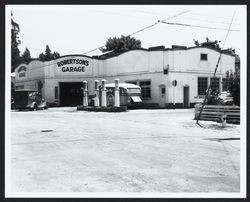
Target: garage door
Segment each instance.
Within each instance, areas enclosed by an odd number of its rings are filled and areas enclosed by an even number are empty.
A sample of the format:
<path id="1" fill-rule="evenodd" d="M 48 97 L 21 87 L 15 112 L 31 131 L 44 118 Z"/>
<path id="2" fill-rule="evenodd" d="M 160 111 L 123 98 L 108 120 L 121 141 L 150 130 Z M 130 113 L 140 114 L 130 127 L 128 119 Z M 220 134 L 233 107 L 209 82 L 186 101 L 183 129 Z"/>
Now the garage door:
<path id="1" fill-rule="evenodd" d="M 83 82 L 76 82 L 68 83 L 70 82 L 66 82 L 64 83 L 60 83 L 60 106 L 73 106 L 82 105 L 82 101 L 83 97 L 82 89 L 81 89 L 83 84 L 81 83 Z"/>

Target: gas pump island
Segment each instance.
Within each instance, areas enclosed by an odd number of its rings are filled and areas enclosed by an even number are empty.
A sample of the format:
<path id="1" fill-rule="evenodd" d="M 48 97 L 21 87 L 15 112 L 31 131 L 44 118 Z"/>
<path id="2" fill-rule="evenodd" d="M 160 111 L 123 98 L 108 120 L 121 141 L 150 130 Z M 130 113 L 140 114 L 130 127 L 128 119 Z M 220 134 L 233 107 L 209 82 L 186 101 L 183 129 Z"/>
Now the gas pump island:
<path id="1" fill-rule="evenodd" d="M 114 112 L 122 112 L 127 111 L 127 107 L 125 106 L 120 106 L 120 102 L 119 83 L 119 79 L 115 79 L 114 99 L 114 102 L 112 106 L 107 106 L 107 98 L 106 81 L 104 78 L 101 82 L 101 88 L 99 91 L 99 80 L 95 80 L 95 86 L 94 84 L 95 90 L 95 95 L 93 99 L 94 101 L 94 106 L 89 106 L 88 100 L 88 96 L 87 81 L 83 81 L 83 105 L 81 106 L 77 106 L 77 110 L 87 111 L 91 111 Z"/>

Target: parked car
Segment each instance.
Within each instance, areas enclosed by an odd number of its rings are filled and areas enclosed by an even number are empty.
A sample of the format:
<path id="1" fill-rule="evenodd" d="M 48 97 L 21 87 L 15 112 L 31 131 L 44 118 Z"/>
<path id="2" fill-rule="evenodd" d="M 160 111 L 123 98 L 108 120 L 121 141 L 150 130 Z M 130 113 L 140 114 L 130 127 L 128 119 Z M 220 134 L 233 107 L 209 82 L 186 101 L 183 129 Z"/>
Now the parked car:
<path id="1" fill-rule="evenodd" d="M 140 97 L 141 95 L 141 90 L 140 86 L 134 84 L 126 83 L 120 83 L 119 86 L 120 104 L 122 106 L 135 106 L 142 103 L 142 101 Z M 109 106 L 113 106 L 114 102 L 114 95 L 115 87 L 115 83 L 109 83 L 111 84 L 106 84 L 107 94 L 107 105 Z"/>
<path id="2" fill-rule="evenodd" d="M 21 110 L 26 109 L 34 110 L 41 109 L 47 109 L 48 107 L 48 106 L 47 102 L 43 99 L 41 94 L 38 91 L 29 89 L 19 89 L 21 90 L 16 90 L 14 94 L 14 105 L 15 109 Z"/>
<path id="3" fill-rule="evenodd" d="M 232 105 L 234 104 L 234 100 L 231 94 L 229 93 L 231 92 L 225 91 L 221 92 L 217 97 L 218 101 L 219 104 L 224 105 Z"/>
<path id="4" fill-rule="evenodd" d="M 14 99 L 12 95 L 11 98 L 11 109 L 14 109 L 15 107 L 14 103 Z"/>

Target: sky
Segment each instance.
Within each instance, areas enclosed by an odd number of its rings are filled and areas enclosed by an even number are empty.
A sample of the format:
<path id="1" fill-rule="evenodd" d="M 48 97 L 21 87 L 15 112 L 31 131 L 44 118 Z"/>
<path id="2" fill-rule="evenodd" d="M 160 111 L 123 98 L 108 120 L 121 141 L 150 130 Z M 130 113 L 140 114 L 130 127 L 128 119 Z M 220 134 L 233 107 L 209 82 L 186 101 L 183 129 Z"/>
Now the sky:
<path id="1" fill-rule="evenodd" d="M 246 6 L 228 5 L 218 6 L 206 5 L 202 6 L 184 5 L 131 5 L 127 6 L 109 5 L 43 5 L 10 5 L 6 7 L 9 15 L 11 10 L 13 14 L 12 18 L 20 25 L 20 30 L 19 37 L 21 41 L 19 48 L 22 54 L 26 46 L 30 51 L 32 57 L 37 58 L 40 53 L 44 52 L 47 43 L 52 51 L 56 51 L 63 55 L 73 54 L 96 55 L 100 55 L 102 51 L 89 51 L 104 45 L 107 39 L 111 37 L 118 37 L 122 35 L 128 35 L 153 24 L 160 20 L 164 20 L 167 22 L 209 27 L 214 29 L 174 25 L 159 23 L 145 30 L 133 35 L 135 38 L 141 40 L 143 49 L 154 46 L 164 46 L 169 49 L 172 45 L 194 46 L 193 38 L 200 42 L 204 42 L 207 36 L 210 40 L 220 40 L 220 47 L 236 49 L 236 53 L 241 55 L 243 48 L 244 38 L 246 34 L 245 26 L 246 12 Z M 236 31 L 231 31 L 227 34 L 229 28 Z"/>

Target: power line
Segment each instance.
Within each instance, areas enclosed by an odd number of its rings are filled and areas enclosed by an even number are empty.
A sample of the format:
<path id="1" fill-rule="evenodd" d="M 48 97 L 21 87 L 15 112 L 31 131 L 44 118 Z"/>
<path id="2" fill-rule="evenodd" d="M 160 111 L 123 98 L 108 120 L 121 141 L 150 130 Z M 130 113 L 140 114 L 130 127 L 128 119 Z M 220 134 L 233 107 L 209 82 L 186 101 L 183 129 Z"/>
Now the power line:
<path id="1" fill-rule="evenodd" d="M 56 64 L 56 62 L 51 62 L 53 63 L 50 63 L 46 65 L 37 67 L 35 69 L 31 69 L 28 71 L 32 71 L 35 70 L 49 66 Z M 222 49 L 224 48 L 226 40 L 228 36 L 232 22 L 233 21 L 231 21 L 229 29 L 226 30 L 228 31 L 222 47 Z M 221 56 L 222 53 L 220 53 L 220 56 L 216 66 L 216 70 L 214 74 L 214 77 L 217 70 L 217 67 L 219 63 Z M 158 21 L 156 22 L 160 22 L 169 24 L 170 23 L 162 21 Z M 153 26 L 155 26 L 153 25 L 157 23 L 155 23 L 149 26 L 146 26 L 149 28 Z M 179 14 L 178 14 L 174 16 L 171 16 L 174 17 L 181 15 L 181 13 Z M 97 49 L 93 49 L 92 51 L 88 51 L 91 52 L 94 50 L 97 50 L 98 48 L 95 48 Z M 182 13 L 182 14 L 186 13 L 187 11 L 183 12 Z M 99 49 L 100 48 L 104 46 L 100 46 Z M 171 17 L 168 18 L 169 20 Z M 145 27 L 144 30 L 146 29 Z M 127 35 L 130 36 L 132 35 Z M 139 31 L 141 31 L 140 29 Z"/>
<path id="2" fill-rule="evenodd" d="M 206 92 L 206 94 L 201 107 L 196 123 L 198 124 L 196 125 L 202 126 L 198 123 L 203 109 L 205 105 L 205 103 L 207 99 L 209 92 L 211 88 L 211 83 L 213 82 L 210 82 L 208 88 Z M 212 79 L 212 81 L 215 77 L 219 64 L 219 63 L 221 59 L 222 52 L 221 51 L 216 65 Z M 234 17 L 235 13 L 235 11 L 231 20 L 231 22 L 227 31 L 227 32 L 222 48 L 223 49 L 227 38 L 232 24 Z"/>
<path id="3" fill-rule="evenodd" d="M 160 22 L 160 20 L 158 20 L 158 21 L 152 24 L 137 31 L 131 34 L 130 34 L 126 36 L 131 36 L 143 31 L 150 28 L 154 26 Z M 98 50 L 106 45 L 102 45 L 104 46 L 101 46 L 97 48 L 91 50 L 84 53 L 82 54 L 86 54 L 92 52 L 96 50 Z"/>
<path id="4" fill-rule="evenodd" d="M 227 30 L 229 29 L 215 27 L 201 26 L 197 25 L 193 25 L 180 23 L 173 23 L 162 21 L 160 22 L 170 25 L 172 25 L 184 26 L 193 27 L 201 28 L 212 29 L 223 30 Z M 228 31 L 241 31 L 239 30 L 231 29 Z"/>
<path id="5" fill-rule="evenodd" d="M 190 11 L 188 10 L 186 11 L 184 11 L 180 13 L 169 17 L 164 20 L 160 21 L 163 22 L 170 19 L 177 17 L 186 13 Z"/>
<path id="6" fill-rule="evenodd" d="M 128 35 L 129 36 L 131 36 L 143 31 L 152 27 L 158 24 L 159 22 L 160 24 L 160 20 L 156 21 L 158 22 L 153 23 L 153 24 L 139 30 L 133 33 Z"/>
<path id="7" fill-rule="evenodd" d="M 216 18 L 226 19 L 231 21 L 231 18 L 223 17 L 219 16 L 221 17 L 217 16 L 213 16 L 196 13 L 192 12 L 191 11 L 190 15 L 203 16 L 205 17 Z"/>
<path id="8" fill-rule="evenodd" d="M 101 46 L 97 48 L 91 50 L 83 53 L 84 54 L 86 54 L 92 52 L 96 50 L 98 50 L 106 45 L 102 45 L 104 46 Z"/>
<path id="9" fill-rule="evenodd" d="M 160 20 L 158 20 L 158 21 L 154 23 L 139 30 L 131 34 L 130 34 L 126 36 L 131 36 L 143 31 L 152 27 L 158 24 L 159 22 L 160 24 Z M 92 52 L 96 50 L 98 50 L 106 45 L 102 45 L 104 46 L 101 46 L 97 48 L 91 50 L 84 53 L 82 54 L 86 54 Z"/>
<path id="10" fill-rule="evenodd" d="M 194 18 L 190 17 L 192 18 L 188 17 L 179 17 L 183 19 L 188 19 L 196 21 L 200 21 L 212 23 L 221 24 L 229 25 L 230 23 L 231 22 L 227 23 L 229 22 L 216 21 L 203 19 Z M 234 25 L 241 25 L 238 23 L 233 23 L 235 24 L 231 24 Z"/>
<path id="11" fill-rule="evenodd" d="M 152 27 L 160 23 L 161 22 L 163 22 L 159 20 L 156 21 L 156 22 L 139 30 L 128 35 L 126 36 L 131 36 L 143 31 Z M 163 21 L 173 19 L 171 18 L 174 18 L 184 14 L 185 13 L 190 12 L 188 11 L 184 11 L 175 15 L 171 16 L 164 20 Z M 86 54 L 92 52 L 96 50 L 98 50 L 106 45 L 102 45 L 104 46 L 101 46 L 97 48 L 91 50 L 84 53 L 82 54 Z"/>

